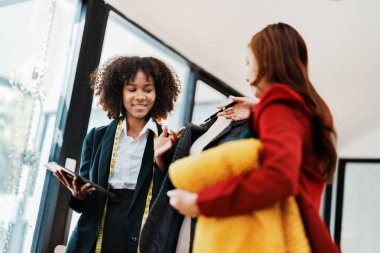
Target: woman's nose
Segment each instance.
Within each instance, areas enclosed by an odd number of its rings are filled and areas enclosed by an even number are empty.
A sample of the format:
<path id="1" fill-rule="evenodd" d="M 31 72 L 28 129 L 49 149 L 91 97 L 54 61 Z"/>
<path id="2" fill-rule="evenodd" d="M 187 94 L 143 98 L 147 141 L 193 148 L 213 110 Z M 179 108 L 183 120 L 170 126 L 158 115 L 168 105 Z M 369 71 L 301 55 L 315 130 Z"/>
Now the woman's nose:
<path id="1" fill-rule="evenodd" d="M 145 96 L 143 91 L 137 91 L 135 98 L 141 100 L 141 99 L 145 99 Z"/>

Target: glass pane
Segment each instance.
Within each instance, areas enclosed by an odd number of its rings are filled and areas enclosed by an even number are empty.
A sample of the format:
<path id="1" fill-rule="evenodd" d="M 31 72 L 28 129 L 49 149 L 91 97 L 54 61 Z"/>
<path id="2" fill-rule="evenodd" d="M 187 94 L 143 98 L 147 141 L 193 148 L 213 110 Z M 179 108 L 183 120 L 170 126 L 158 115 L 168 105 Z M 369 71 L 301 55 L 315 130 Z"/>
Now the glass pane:
<path id="1" fill-rule="evenodd" d="M 186 81 L 189 70 L 186 61 L 179 57 L 139 30 L 117 14 L 111 11 L 108 19 L 100 63 L 101 64 L 113 56 L 125 55 L 134 56 L 152 56 L 162 60 L 170 66 L 177 74 L 181 82 L 182 90 L 185 90 Z M 95 97 L 93 101 L 92 109 L 89 122 L 88 131 L 95 127 L 97 127 L 109 124 L 110 120 L 108 119 L 106 114 L 97 104 L 97 98 Z M 165 123 L 169 126 L 170 129 L 177 130 L 182 126 L 183 103 L 183 96 L 181 93 L 175 105 L 174 110 Z M 70 229 L 70 235 L 74 228 L 80 215 L 74 212 L 72 218 Z"/>
<path id="2" fill-rule="evenodd" d="M 380 187 L 379 183 L 380 179 L 380 164 L 354 163 L 348 163 L 346 167 L 345 178 L 343 208 L 341 234 L 341 246 L 342 252 L 349 253 L 359 252 L 374 253 L 380 252 L 380 243 L 379 239 L 380 229 L 380 202 L 378 201 L 380 194 Z"/>
<path id="3" fill-rule="evenodd" d="M 52 142 L 54 127 L 60 99 L 68 88 L 67 81 L 70 76 L 68 72 L 72 58 L 71 43 L 75 40 L 74 35 L 77 1 L 62 1 L 40 0 L 38 1 L 5 1 L 0 8 L 0 54 L 4 60 L 0 62 L 0 201 L 2 205 L 0 212 L 0 252 L 30 252 L 46 170 L 43 165 L 48 159 Z"/>
<path id="4" fill-rule="evenodd" d="M 208 117 L 217 111 L 216 106 L 223 103 L 227 102 L 227 97 L 204 82 L 199 79 L 196 84 L 196 89 L 194 102 L 194 106 L 192 118 L 192 123 L 199 124 L 203 123 Z"/>

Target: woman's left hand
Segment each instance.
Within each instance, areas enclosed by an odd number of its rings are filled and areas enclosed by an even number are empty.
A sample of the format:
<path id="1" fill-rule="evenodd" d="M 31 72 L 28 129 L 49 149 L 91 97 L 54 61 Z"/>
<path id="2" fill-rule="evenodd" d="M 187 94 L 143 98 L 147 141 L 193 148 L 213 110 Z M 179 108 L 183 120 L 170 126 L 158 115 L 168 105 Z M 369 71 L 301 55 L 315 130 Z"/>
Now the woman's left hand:
<path id="1" fill-rule="evenodd" d="M 170 135 L 168 135 L 168 130 L 167 126 L 163 126 L 163 131 L 161 135 L 159 137 L 156 143 L 154 156 L 158 169 L 162 170 L 166 168 L 166 164 L 164 163 L 163 156 L 167 151 L 174 147 L 174 146 L 180 137 L 185 128 L 181 127 L 177 132 L 170 130 Z"/>
<path id="2" fill-rule="evenodd" d="M 196 217 L 199 216 L 200 212 L 197 202 L 198 194 L 188 191 L 179 189 L 175 189 L 175 190 L 168 191 L 167 194 L 169 196 L 170 200 L 170 205 L 183 215 L 192 217 Z"/>

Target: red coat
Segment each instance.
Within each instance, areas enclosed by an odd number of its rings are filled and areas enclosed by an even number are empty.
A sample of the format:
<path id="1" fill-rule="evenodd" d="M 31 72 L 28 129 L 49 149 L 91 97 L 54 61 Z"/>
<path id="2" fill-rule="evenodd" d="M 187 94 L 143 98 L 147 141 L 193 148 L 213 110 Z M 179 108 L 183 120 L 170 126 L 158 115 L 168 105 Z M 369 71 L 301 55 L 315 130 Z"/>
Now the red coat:
<path id="1" fill-rule="evenodd" d="M 296 196 L 312 250 L 315 253 L 339 252 L 338 248 L 332 241 L 328 230 L 319 215 L 321 197 L 325 184 L 322 176 L 315 171 L 316 158 L 312 142 L 311 112 L 300 95 L 283 84 L 272 84 L 270 88 L 261 96 L 260 101 L 253 109 L 253 115 L 249 123 L 251 128 L 257 135 L 263 144 L 261 170 L 255 171 L 232 178 L 205 189 L 199 193 L 197 202 L 202 214 L 209 216 L 228 216 L 247 212 L 267 207 L 292 195 Z"/>

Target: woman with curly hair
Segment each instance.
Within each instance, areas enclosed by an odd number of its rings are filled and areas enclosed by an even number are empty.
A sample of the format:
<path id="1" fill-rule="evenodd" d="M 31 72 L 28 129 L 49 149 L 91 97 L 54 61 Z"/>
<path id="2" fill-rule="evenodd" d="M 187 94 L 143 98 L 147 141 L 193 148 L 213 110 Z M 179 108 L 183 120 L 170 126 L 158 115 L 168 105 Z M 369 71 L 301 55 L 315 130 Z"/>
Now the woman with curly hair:
<path id="1" fill-rule="evenodd" d="M 55 176 L 69 189 L 72 195 L 69 205 L 73 210 L 81 213 L 78 223 L 69 241 L 66 252 L 103 252 L 112 253 L 137 251 L 140 231 L 150 207 L 158 192 L 166 172 L 158 170 L 161 159 L 154 160 L 154 144 L 166 145 L 175 142 L 181 133 L 182 129 L 169 135 L 166 127 L 161 128 L 159 124 L 160 120 L 165 119 L 172 110 L 180 90 L 179 82 L 175 73 L 163 62 L 153 57 L 116 57 L 109 60 L 101 67 L 94 71 L 91 75 L 90 83 L 95 95 L 99 97 L 99 103 L 112 121 L 109 125 L 92 129 L 87 135 L 83 144 L 79 174 L 97 184 L 109 189 L 114 197 L 107 197 L 98 193 L 90 184 L 79 185 L 77 177 L 70 181 L 64 174 L 55 171 Z"/>

